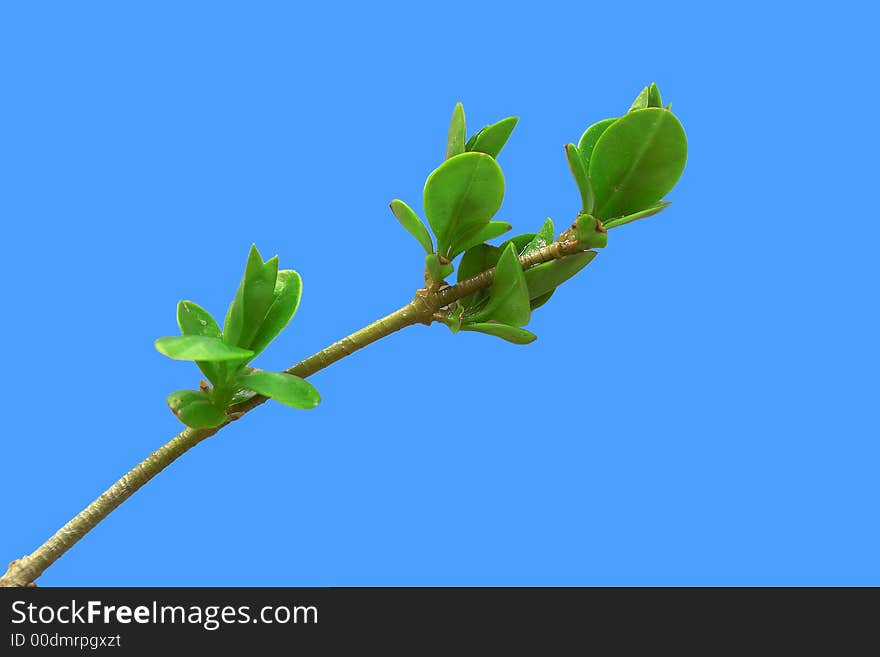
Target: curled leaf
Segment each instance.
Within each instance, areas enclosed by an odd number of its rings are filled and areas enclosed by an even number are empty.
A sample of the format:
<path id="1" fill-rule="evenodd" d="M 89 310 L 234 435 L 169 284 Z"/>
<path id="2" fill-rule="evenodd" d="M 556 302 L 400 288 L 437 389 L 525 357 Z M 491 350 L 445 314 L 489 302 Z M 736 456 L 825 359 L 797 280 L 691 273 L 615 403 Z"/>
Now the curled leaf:
<path id="1" fill-rule="evenodd" d="M 178 390 L 170 394 L 167 399 L 168 406 L 178 419 L 186 425 L 194 429 L 207 428 L 212 428 L 222 425 L 227 419 L 223 410 L 213 405 L 209 396 L 206 392 L 199 390 Z"/>

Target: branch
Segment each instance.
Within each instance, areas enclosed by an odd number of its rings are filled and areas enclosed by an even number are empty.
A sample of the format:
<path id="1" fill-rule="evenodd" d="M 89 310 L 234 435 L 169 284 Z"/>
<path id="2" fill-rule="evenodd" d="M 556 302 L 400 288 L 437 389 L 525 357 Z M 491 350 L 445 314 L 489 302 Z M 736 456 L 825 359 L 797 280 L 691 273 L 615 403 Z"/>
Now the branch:
<path id="1" fill-rule="evenodd" d="M 34 552 L 10 563 L 8 570 L 0 580 L 0 587 L 35 586 L 34 581 L 77 542 L 140 488 L 190 449 L 266 401 L 266 397 L 259 395 L 230 409 L 228 422 L 213 429 L 186 429 L 133 468 L 59 530 Z M 286 373 L 306 378 L 364 347 L 401 329 L 419 323 L 430 324 L 434 319 L 434 313 L 475 291 L 491 285 L 494 275 L 494 267 L 457 284 L 437 290 L 419 290 L 414 300 L 396 311 L 357 331 L 287 369 Z M 520 262 L 524 269 L 582 251 L 584 247 L 574 239 L 554 243 L 521 257 Z"/>

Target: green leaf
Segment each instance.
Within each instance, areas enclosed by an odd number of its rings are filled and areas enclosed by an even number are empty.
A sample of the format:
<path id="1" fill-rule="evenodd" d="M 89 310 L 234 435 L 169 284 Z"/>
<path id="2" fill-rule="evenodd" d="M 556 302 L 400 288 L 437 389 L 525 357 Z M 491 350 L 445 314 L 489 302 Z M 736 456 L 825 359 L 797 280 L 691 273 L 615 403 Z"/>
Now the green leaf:
<path id="1" fill-rule="evenodd" d="M 454 269 L 452 263 L 441 264 L 436 254 L 432 253 L 426 255 L 426 268 L 432 281 L 437 282 L 443 281 L 446 277 L 450 275 Z"/>
<path id="2" fill-rule="evenodd" d="M 526 249 L 531 242 L 536 238 L 537 234 L 535 233 L 527 233 L 519 235 L 510 238 L 497 247 L 502 251 L 510 244 L 514 244 L 514 249 L 518 256 L 524 255 Z"/>
<path id="3" fill-rule="evenodd" d="M 400 223 L 421 245 L 426 253 L 432 253 L 434 250 L 432 239 L 427 229 L 421 220 L 411 208 L 402 201 L 395 199 L 390 204 L 391 211 Z"/>
<path id="4" fill-rule="evenodd" d="M 648 89 L 648 100 L 647 107 L 655 107 L 659 108 L 663 107 L 661 95 L 657 86 L 656 83 L 652 82 Z"/>
<path id="5" fill-rule="evenodd" d="M 588 127 L 579 140 L 578 147 L 581 157 L 584 162 L 585 168 L 589 169 L 589 164 L 595 144 L 608 127 L 616 122 L 619 118 L 609 118 L 598 122 Z"/>
<path id="6" fill-rule="evenodd" d="M 207 336 L 172 336 L 159 338 L 155 342 L 155 348 L 161 353 L 175 360 L 180 360 L 214 362 L 249 359 L 255 354 L 251 351 L 229 345 L 219 338 Z"/>
<path id="7" fill-rule="evenodd" d="M 424 188 L 424 206 L 427 217 L 437 239 L 439 253 L 451 260 L 454 256 L 452 245 L 466 235 L 473 234 L 488 223 L 501 206 L 504 193 L 504 179 L 500 167 L 491 156 L 482 153 L 470 152 L 456 156 L 446 161 L 429 175 Z"/>
<path id="8" fill-rule="evenodd" d="M 629 109 L 629 112 L 649 107 L 650 85 L 643 88 L 633 102 Z"/>
<path id="9" fill-rule="evenodd" d="M 457 254 L 466 251 L 474 246 L 495 238 L 509 231 L 513 228 L 509 223 L 505 222 L 491 221 L 478 231 L 472 236 L 453 245 L 453 252 Z"/>
<path id="10" fill-rule="evenodd" d="M 576 230 L 576 236 L 579 243 L 589 248 L 603 248 L 607 246 L 607 230 L 603 223 L 595 217 L 591 215 L 580 213 L 577 218 L 575 226 Z"/>
<path id="11" fill-rule="evenodd" d="M 259 370 L 253 370 L 238 377 L 239 383 L 244 387 L 289 406 L 301 409 L 309 409 L 315 407 L 320 401 L 320 396 L 317 390 L 305 380 L 299 377 L 284 373 L 278 373 Z"/>
<path id="12" fill-rule="evenodd" d="M 472 136 L 468 141 L 466 145 L 466 151 L 477 152 L 481 152 L 496 158 L 508 140 L 518 121 L 518 117 L 508 117 L 483 128 Z"/>
<path id="13" fill-rule="evenodd" d="M 586 213 L 591 213 L 594 205 L 594 196 L 589 177 L 582 158 L 577 147 L 570 143 L 565 148 L 568 164 L 579 190 L 582 202 L 582 211 Z"/>
<path id="14" fill-rule="evenodd" d="M 520 250 L 519 255 L 522 256 L 545 247 L 554 242 L 555 228 L 551 218 L 548 217 L 537 234 L 526 244 L 524 248 Z"/>
<path id="15" fill-rule="evenodd" d="M 177 310 L 177 320 L 182 335 L 191 335 L 213 337 L 221 337 L 221 329 L 210 313 L 192 301 L 183 300 L 178 303 Z"/>
<path id="16" fill-rule="evenodd" d="M 488 303 L 467 320 L 472 323 L 477 323 L 492 319 L 501 323 L 519 326 L 527 324 L 530 316 L 530 308 L 528 291 L 524 275 L 513 245 L 508 245 L 502 253 L 496 266 Z"/>
<path id="17" fill-rule="evenodd" d="M 278 270 L 274 293 L 274 299 L 255 335 L 251 347 L 252 351 L 257 354 L 263 351 L 289 323 L 298 308 L 301 299 L 302 289 L 302 280 L 299 274 L 293 270 Z"/>
<path id="18" fill-rule="evenodd" d="M 178 419 L 186 425 L 195 429 L 216 427 L 224 423 L 227 418 L 223 410 L 213 405 L 208 394 L 200 390 L 178 390 L 170 394 L 167 399 L 168 406 Z"/>
<path id="19" fill-rule="evenodd" d="M 522 345 L 531 343 L 537 339 L 536 335 L 527 330 L 513 326 L 497 323 L 473 323 L 460 326 L 462 331 L 468 331 L 479 332 L 501 338 L 512 343 Z"/>
<path id="20" fill-rule="evenodd" d="M 466 124 L 464 110 L 461 102 L 455 105 L 449 128 L 446 149 L 446 160 L 465 152 Z"/>
<path id="21" fill-rule="evenodd" d="M 589 166 L 589 174 L 596 200 L 594 215 L 603 220 L 624 216 L 646 209 L 653 205 L 672 189 L 683 171 L 687 155 L 687 140 L 683 129 L 677 118 L 665 109 L 648 108 L 634 111 L 621 118 L 606 130 L 596 143 Z"/>
<path id="22" fill-rule="evenodd" d="M 593 251 L 586 251 L 568 256 L 564 258 L 540 264 L 525 270 L 524 275 L 530 300 L 536 300 L 552 292 L 560 285 L 568 280 L 589 264 L 597 254 Z"/>
<path id="23" fill-rule="evenodd" d="M 670 205 L 672 202 L 662 201 L 654 205 L 641 211 L 605 222 L 604 227 L 609 229 L 641 219 L 656 215 Z"/>
<path id="24" fill-rule="evenodd" d="M 495 266 L 502 252 L 500 248 L 485 244 L 481 244 L 468 249 L 464 254 L 459 264 L 456 281 L 461 282 Z M 489 290 L 484 287 L 460 299 L 461 305 L 467 310 L 473 309 L 489 296 Z"/>
<path id="25" fill-rule="evenodd" d="M 178 303 L 177 310 L 177 321 L 183 335 L 190 335 L 212 337 L 221 337 L 220 327 L 211 315 L 203 308 L 191 301 L 183 300 Z M 216 385 L 225 377 L 225 367 L 219 363 L 203 362 L 197 362 L 197 366 L 210 381 Z"/>
<path id="26" fill-rule="evenodd" d="M 223 338 L 228 344 L 245 348 L 249 348 L 269 308 L 273 302 L 278 269 L 277 256 L 264 263 L 255 245 L 250 250 L 244 275 L 233 301 L 230 306 L 225 320 Z"/>
<path id="27" fill-rule="evenodd" d="M 443 322 L 449 327 L 450 331 L 454 334 L 458 333 L 461 328 L 463 316 L 465 309 L 461 304 L 456 304 L 449 310 L 443 314 Z"/>

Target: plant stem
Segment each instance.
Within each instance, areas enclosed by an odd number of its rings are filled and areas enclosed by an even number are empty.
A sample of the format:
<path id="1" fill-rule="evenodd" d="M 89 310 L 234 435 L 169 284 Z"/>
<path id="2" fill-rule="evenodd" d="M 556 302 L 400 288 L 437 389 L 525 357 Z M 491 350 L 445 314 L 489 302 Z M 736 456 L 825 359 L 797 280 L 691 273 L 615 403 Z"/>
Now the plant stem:
<path id="1" fill-rule="evenodd" d="M 11 563 L 6 573 L 0 580 L 0 587 L 33 586 L 36 579 L 78 541 L 146 483 L 194 446 L 215 434 L 225 426 L 266 401 L 266 397 L 258 395 L 230 409 L 230 419 L 224 425 L 211 429 L 186 429 L 133 468 L 60 529 L 33 553 Z M 419 291 L 414 300 L 396 311 L 353 333 L 284 371 L 305 378 L 321 370 L 364 347 L 403 328 L 419 323 L 430 324 L 438 310 L 479 289 L 490 285 L 494 276 L 493 268 L 457 284 L 437 290 L 429 289 Z M 520 258 L 523 269 L 585 250 L 576 240 L 554 243 Z"/>

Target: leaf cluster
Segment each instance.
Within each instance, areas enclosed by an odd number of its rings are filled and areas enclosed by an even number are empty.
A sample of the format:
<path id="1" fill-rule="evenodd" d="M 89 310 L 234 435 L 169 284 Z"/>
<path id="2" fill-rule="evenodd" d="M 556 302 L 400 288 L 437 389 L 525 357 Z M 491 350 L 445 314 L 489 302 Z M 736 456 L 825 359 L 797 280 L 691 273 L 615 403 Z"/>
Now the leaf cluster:
<path id="1" fill-rule="evenodd" d="M 249 363 L 270 344 L 292 319 L 299 305 L 302 289 L 301 277 L 295 270 L 279 270 L 277 256 L 265 262 L 256 247 L 252 245 L 242 280 L 228 309 L 222 330 L 210 313 L 194 302 L 186 300 L 178 302 L 177 319 L 181 336 L 161 337 L 155 341 L 156 350 L 172 359 L 194 361 L 211 385 L 204 381 L 198 390 L 180 390 L 169 394 L 167 401 L 173 413 L 186 425 L 193 428 L 213 428 L 221 425 L 230 419 L 227 412 L 230 407 L 260 394 L 292 407 L 306 409 L 315 407 L 321 400 L 317 390 L 304 379 L 289 374 L 264 371 L 250 367 Z"/>

